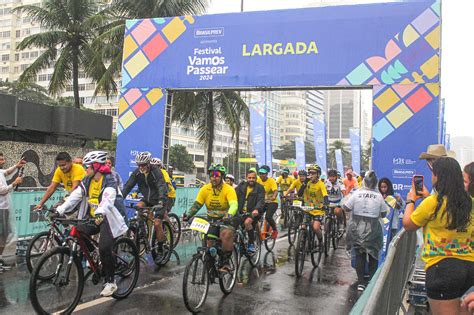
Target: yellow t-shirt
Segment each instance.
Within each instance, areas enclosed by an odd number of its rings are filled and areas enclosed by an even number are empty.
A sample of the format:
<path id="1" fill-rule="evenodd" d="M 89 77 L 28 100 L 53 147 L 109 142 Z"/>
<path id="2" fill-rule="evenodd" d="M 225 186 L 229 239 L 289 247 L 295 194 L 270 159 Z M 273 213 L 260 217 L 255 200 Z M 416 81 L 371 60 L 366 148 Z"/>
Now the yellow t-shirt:
<path id="1" fill-rule="evenodd" d="M 227 214 L 229 207 L 229 203 L 233 201 L 237 203 L 237 196 L 235 191 L 231 185 L 224 183 L 221 190 L 213 189 L 212 184 L 210 183 L 205 185 L 200 189 L 196 199 L 197 202 L 202 205 L 206 204 L 207 212 L 208 216 L 215 217 L 222 217 Z"/>
<path id="2" fill-rule="evenodd" d="M 282 176 L 279 176 L 276 182 L 279 186 L 280 187 L 280 191 L 287 191 L 289 187 L 290 187 L 294 180 L 293 178 L 288 176 L 285 180 Z"/>
<path id="3" fill-rule="evenodd" d="M 53 177 L 52 182 L 59 183 L 57 184 L 62 183 L 66 191 L 70 192 L 72 191 L 73 181 L 82 181 L 86 174 L 84 168 L 80 165 L 76 164 L 72 164 L 72 168 L 71 169 L 68 173 L 64 173 L 59 167 L 55 170 Z"/>
<path id="4" fill-rule="evenodd" d="M 434 219 L 433 217 L 437 204 L 437 195 L 431 195 L 422 201 L 412 214 L 411 217 L 412 222 L 421 227 L 423 227 L 424 243 L 422 258 L 425 263 L 425 270 L 437 263 L 446 258 L 455 258 L 474 262 L 474 224 L 467 225 L 467 230 L 461 232 L 454 230 L 448 230 L 447 227 L 446 199 Z M 474 218 L 474 207 L 471 212 L 471 218 Z"/>
<path id="5" fill-rule="evenodd" d="M 167 184 L 168 188 L 168 197 L 171 198 L 176 198 L 176 191 L 173 186 L 170 178 L 169 175 L 166 170 L 162 169 L 161 170 L 161 171 L 163 175 L 164 180 Z"/>
<path id="6" fill-rule="evenodd" d="M 88 193 L 88 201 L 90 208 L 90 214 L 93 218 L 95 215 L 95 210 L 98 208 L 99 204 L 99 196 L 101 192 L 103 180 L 103 176 L 101 176 L 101 178 L 97 181 L 93 179 L 91 180 Z"/>
<path id="7" fill-rule="evenodd" d="M 295 190 L 296 188 L 296 192 L 300 189 L 303 183 L 298 179 L 296 180 L 294 180 L 287 191 L 287 193 L 289 193 Z"/>
<path id="8" fill-rule="evenodd" d="M 242 211 L 245 212 L 247 212 L 248 208 L 247 210 L 247 201 L 249 194 L 253 191 L 253 187 L 247 186 L 246 193 L 246 197 Z"/>
<path id="9" fill-rule="evenodd" d="M 276 182 L 273 178 L 269 177 L 265 182 L 262 181 L 260 177 L 257 178 L 257 183 L 261 184 L 264 187 L 265 191 L 265 201 L 268 203 L 272 203 L 277 202 L 277 198 L 271 198 L 273 197 L 273 193 L 278 190 L 278 188 Z"/>
<path id="10" fill-rule="evenodd" d="M 322 209 L 324 200 L 324 197 L 328 195 L 326 187 L 324 183 L 320 179 L 316 183 L 308 182 L 303 195 L 304 201 L 307 206 L 312 206 L 318 209 Z M 322 210 L 315 210 L 309 213 L 313 215 L 323 215 L 326 213 Z"/>

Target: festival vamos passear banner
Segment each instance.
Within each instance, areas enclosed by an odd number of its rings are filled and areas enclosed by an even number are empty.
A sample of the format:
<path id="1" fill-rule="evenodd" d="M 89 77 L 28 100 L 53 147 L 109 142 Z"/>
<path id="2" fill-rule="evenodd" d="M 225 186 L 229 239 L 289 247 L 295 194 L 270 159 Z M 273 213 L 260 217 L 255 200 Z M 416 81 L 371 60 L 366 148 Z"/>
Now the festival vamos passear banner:
<path id="1" fill-rule="evenodd" d="M 374 168 L 381 174 L 399 173 L 400 167 L 387 162 L 400 158 L 406 161 L 416 159 L 419 152 L 438 140 L 440 20 L 440 0 L 410 0 L 397 2 L 334 6 L 289 10 L 134 20 L 128 20 L 125 27 L 122 75 L 122 87 L 117 128 L 118 139 L 117 162 L 121 174 L 127 173 L 134 152 L 148 149 L 158 156 L 163 147 L 164 107 L 167 89 L 248 88 L 341 86 L 346 87 L 372 86 L 374 91 Z M 419 119 L 430 126 L 423 129 L 406 154 L 403 147 L 392 141 L 396 135 L 407 137 L 400 141 L 406 146 L 414 136 L 411 124 Z"/>

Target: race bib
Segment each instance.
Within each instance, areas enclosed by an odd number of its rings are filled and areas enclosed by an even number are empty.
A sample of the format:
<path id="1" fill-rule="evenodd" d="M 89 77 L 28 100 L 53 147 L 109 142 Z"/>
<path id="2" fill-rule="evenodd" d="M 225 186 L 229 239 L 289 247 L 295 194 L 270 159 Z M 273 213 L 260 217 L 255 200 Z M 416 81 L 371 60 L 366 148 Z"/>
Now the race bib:
<path id="1" fill-rule="evenodd" d="M 190 229 L 196 231 L 206 234 L 207 234 L 208 231 L 210 226 L 210 223 L 203 219 L 199 218 L 195 218 L 192 222 Z"/>
<path id="2" fill-rule="evenodd" d="M 302 204 L 303 204 L 301 200 L 293 200 L 293 204 L 291 205 L 296 206 L 302 206 Z"/>

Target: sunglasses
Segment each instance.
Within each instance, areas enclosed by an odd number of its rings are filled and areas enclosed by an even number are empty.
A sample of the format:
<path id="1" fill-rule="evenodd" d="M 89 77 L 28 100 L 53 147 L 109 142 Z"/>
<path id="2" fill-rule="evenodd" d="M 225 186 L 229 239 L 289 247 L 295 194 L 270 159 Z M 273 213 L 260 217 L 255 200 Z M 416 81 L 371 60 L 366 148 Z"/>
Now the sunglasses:
<path id="1" fill-rule="evenodd" d="M 319 173 L 316 172 L 308 172 L 309 175 L 315 175 Z"/>
<path id="2" fill-rule="evenodd" d="M 138 164 L 138 167 L 145 167 L 149 164 L 146 163 L 144 164 Z"/>
<path id="3" fill-rule="evenodd" d="M 221 177 L 221 173 L 218 171 L 213 171 L 209 172 L 209 177 Z"/>

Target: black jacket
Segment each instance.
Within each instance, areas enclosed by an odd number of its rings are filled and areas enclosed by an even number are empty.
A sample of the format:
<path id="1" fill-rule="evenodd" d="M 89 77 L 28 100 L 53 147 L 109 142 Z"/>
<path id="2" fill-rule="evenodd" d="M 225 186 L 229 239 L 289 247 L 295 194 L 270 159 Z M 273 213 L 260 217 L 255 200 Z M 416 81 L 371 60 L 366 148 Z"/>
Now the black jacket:
<path id="1" fill-rule="evenodd" d="M 147 177 L 143 174 L 137 169 L 133 172 L 125 185 L 123 190 L 123 194 L 124 198 L 128 195 L 135 185 L 138 185 L 138 190 L 143 196 L 145 200 L 149 202 L 152 201 L 161 201 L 165 204 L 167 200 L 168 188 L 161 171 L 157 166 L 151 164 L 150 168 L 150 172 Z"/>
<path id="2" fill-rule="evenodd" d="M 247 207 L 248 211 L 259 210 L 259 212 L 263 211 L 263 208 L 265 204 L 265 191 L 263 186 L 259 183 L 255 183 L 254 189 L 249 195 L 247 201 Z M 242 214 L 246 199 L 246 195 L 248 184 L 245 180 L 239 184 L 236 188 L 237 195 L 238 199 L 238 210 L 239 214 Z"/>

